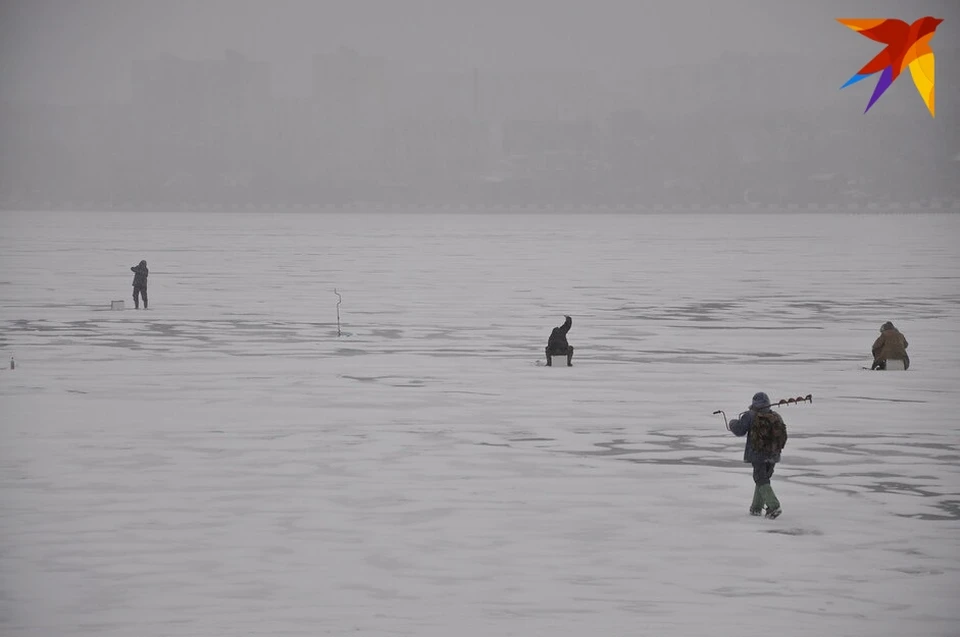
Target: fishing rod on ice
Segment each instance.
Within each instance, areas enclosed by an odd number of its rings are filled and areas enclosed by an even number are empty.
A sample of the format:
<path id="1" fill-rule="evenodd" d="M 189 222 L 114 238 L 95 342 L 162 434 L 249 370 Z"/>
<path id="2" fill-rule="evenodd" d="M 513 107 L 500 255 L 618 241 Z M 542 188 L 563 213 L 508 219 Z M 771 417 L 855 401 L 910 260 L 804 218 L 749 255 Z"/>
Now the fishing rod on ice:
<path id="1" fill-rule="evenodd" d="M 781 399 L 775 402 L 771 402 L 770 406 L 771 408 L 776 407 L 787 406 L 793 404 L 798 404 L 806 402 L 812 403 L 812 394 L 808 394 L 805 396 L 800 396 L 793 398 L 789 398 Z M 712 415 L 721 415 L 723 419 L 726 429 L 730 432 L 729 422 L 723 410 L 715 410 Z"/>

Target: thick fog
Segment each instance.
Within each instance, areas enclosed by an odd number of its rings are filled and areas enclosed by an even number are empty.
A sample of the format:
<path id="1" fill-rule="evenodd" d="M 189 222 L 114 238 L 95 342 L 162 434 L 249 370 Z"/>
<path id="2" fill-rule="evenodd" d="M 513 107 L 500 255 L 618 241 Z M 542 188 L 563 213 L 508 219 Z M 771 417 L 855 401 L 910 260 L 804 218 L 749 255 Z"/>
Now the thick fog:
<path id="1" fill-rule="evenodd" d="M 851 0 L 795 2 L 784 0 L 688 0 L 681 2 L 518 0 L 271 1 L 9 0 L 0 3 L 0 208 L 192 209 L 339 205 L 347 203 L 478 205 L 783 205 L 953 202 L 960 198 L 960 4 L 952 0 Z M 884 47 L 836 22 L 837 17 L 891 17 L 910 22 L 927 14 L 944 19 L 931 43 L 936 56 L 936 118 L 930 116 L 907 71 L 865 115 L 876 78 L 839 90 L 843 84 Z"/>

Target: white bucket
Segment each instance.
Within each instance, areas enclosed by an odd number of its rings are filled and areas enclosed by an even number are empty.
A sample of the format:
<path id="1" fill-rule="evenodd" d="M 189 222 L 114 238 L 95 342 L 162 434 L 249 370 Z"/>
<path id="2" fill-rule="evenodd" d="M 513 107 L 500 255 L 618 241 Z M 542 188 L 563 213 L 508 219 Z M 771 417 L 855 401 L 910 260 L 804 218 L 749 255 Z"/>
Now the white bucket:
<path id="1" fill-rule="evenodd" d="M 111 301 L 111 310 L 123 310 L 124 308 L 124 300 L 113 300 L 115 301 Z"/>
<path id="2" fill-rule="evenodd" d="M 886 371 L 904 371 L 905 369 L 904 361 L 897 359 L 887 359 L 886 364 Z"/>

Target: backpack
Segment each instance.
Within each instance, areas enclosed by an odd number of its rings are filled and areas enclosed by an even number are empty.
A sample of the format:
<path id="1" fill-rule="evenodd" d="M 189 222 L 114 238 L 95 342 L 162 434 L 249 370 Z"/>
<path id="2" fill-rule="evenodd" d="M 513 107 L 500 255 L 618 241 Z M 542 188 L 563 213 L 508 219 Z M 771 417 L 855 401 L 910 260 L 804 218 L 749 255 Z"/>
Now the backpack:
<path id="1" fill-rule="evenodd" d="M 749 435 L 749 440 L 751 447 L 755 452 L 766 455 L 776 455 L 784 448 L 788 437 L 785 423 L 778 413 L 771 411 L 757 411 L 755 415 L 754 422 L 750 428 Z"/>

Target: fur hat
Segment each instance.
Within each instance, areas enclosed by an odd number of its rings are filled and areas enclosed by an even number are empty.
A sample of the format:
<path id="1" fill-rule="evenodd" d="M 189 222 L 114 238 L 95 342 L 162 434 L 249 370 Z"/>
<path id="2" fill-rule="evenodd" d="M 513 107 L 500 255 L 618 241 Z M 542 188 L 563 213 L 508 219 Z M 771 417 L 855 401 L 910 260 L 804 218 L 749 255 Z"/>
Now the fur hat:
<path id="1" fill-rule="evenodd" d="M 881 326 L 880 330 L 881 332 L 892 329 L 895 329 L 893 323 L 889 321 L 887 321 Z"/>

